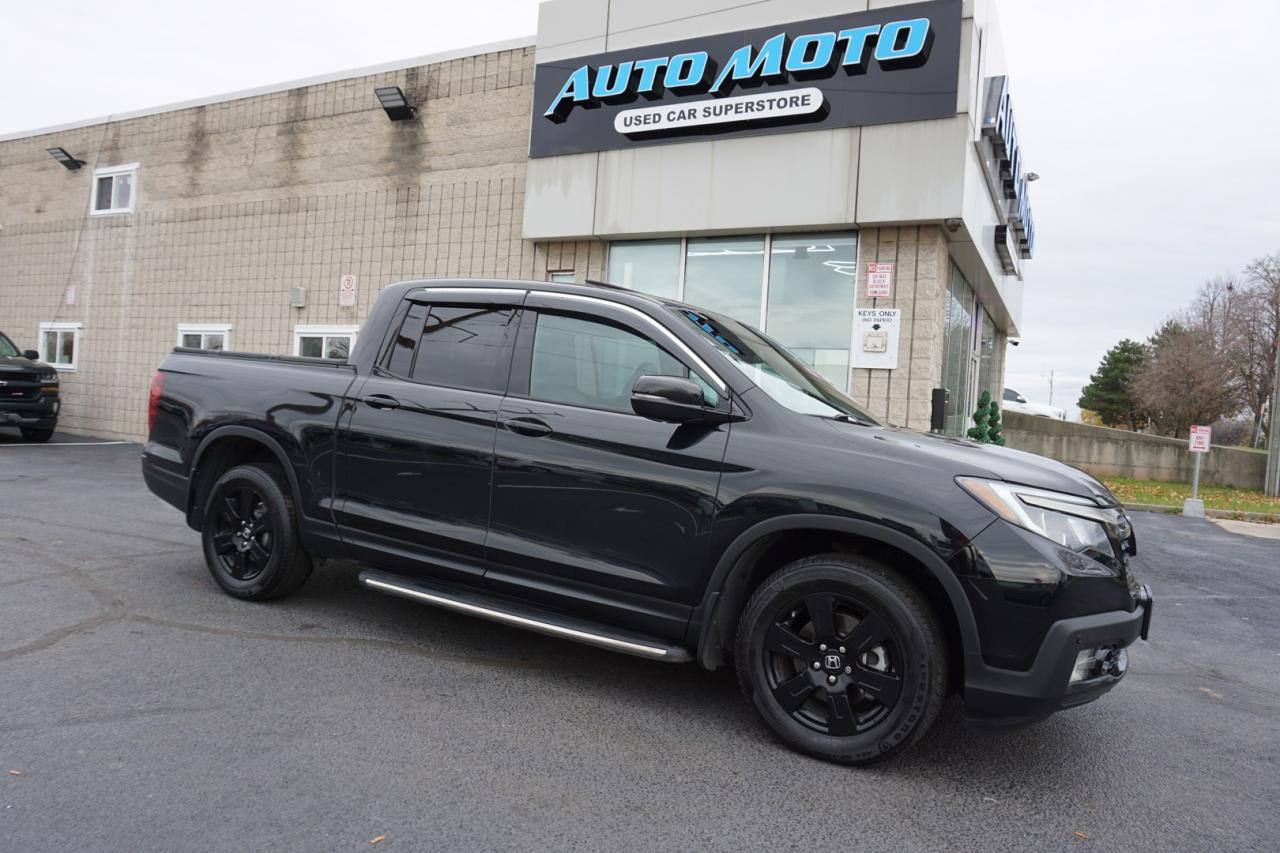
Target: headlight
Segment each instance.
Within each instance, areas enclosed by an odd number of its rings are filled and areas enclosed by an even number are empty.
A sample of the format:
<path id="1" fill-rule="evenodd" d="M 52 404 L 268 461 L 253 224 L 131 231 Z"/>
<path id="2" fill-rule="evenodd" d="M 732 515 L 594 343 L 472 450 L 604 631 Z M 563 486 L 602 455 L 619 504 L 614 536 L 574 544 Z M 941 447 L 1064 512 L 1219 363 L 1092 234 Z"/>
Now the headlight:
<path id="1" fill-rule="evenodd" d="M 37 379 L 43 384 L 58 384 L 59 378 L 56 370 L 49 370 L 47 371 L 42 371 Z"/>
<path id="2" fill-rule="evenodd" d="M 1118 553 L 1112 541 L 1122 543 L 1129 538 L 1131 531 L 1128 520 L 1118 507 L 1101 507 L 1088 498 L 1004 482 L 959 476 L 956 482 L 982 504 L 1005 520 L 1038 534 L 1072 552 L 1093 558 L 1096 563 L 1076 559 L 1063 561 L 1072 574 L 1113 575 Z"/>

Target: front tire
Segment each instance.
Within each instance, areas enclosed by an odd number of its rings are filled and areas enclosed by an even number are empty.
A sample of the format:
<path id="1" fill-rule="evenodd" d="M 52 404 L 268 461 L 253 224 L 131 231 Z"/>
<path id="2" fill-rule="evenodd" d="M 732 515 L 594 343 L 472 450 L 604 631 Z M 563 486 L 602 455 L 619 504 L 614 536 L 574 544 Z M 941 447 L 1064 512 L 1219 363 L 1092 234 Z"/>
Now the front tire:
<path id="1" fill-rule="evenodd" d="M 225 473 L 210 490 L 202 528 L 202 543 L 207 566 L 213 578 L 228 595 L 247 600 L 265 600 L 282 597 L 292 592 L 306 580 L 312 571 L 312 560 L 300 543 L 293 501 L 283 472 L 275 465 L 257 463 L 235 467 Z"/>
<path id="2" fill-rule="evenodd" d="M 787 745 L 810 756 L 843 764 L 869 764 L 889 758 L 917 742 L 933 724 L 945 699 L 948 669 L 939 619 L 920 592 L 898 573 L 871 559 L 842 554 L 827 554 L 793 562 L 767 578 L 751 597 L 740 618 L 735 647 L 735 664 L 741 690 L 771 730 Z"/>
<path id="3" fill-rule="evenodd" d="M 23 440 L 29 443 L 44 443 L 49 441 L 54 433 L 55 429 L 43 429 L 22 427 L 20 430 Z"/>

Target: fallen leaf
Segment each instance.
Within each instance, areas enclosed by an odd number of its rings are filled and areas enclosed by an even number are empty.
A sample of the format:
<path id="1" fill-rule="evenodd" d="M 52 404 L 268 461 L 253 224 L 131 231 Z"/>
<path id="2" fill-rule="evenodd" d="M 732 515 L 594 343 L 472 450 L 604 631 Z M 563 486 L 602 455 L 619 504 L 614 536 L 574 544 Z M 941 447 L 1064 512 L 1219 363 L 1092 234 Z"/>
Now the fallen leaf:
<path id="1" fill-rule="evenodd" d="M 22 771 L 13 769 L 7 771 L 9 775 L 16 776 L 21 776 L 23 775 Z"/>
<path id="2" fill-rule="evenodd" d="M 383 834 L 370 839 L 369 843 L 372 845 L 378 844 L 385 840 L 387 836 Z"/>
<path id="3" fill-rule="evenodd" d="M 1088 836 L 1084 833 L 1077 831 L 1073 831 L 1073 835 L 1081 839 L 1087 840 Z"/>

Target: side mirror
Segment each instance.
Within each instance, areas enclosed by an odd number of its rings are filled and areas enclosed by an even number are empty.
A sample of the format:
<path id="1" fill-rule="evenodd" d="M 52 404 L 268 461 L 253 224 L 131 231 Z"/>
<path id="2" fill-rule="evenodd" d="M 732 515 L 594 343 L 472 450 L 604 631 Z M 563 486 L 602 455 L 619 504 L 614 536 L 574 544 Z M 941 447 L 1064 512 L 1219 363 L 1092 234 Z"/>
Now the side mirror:
<path id="1" fill-rule="evenodd" d="M 1027 398 L 1021 395 L 1017 396 L 1017 402 L 1021 404 L 1027 404 Z"/>
<path id="2" fill-rule="evenodd" d="M 40 361 L 40 355 L 37 351 L 28 349 L 29 350 L 24 350 L 22 354 L 24 358 L 34 361 Z"/>
<path id="3" fill-rule="evenodd" d="M 728 419 L 728 415 L 706 406 L 701 387 L 690 379 L 673 376 L 643 375 L 636 382 L 631 393 L 631 404 L 634 411 L 641 416 L 669 423 L 720 422 Z"/>

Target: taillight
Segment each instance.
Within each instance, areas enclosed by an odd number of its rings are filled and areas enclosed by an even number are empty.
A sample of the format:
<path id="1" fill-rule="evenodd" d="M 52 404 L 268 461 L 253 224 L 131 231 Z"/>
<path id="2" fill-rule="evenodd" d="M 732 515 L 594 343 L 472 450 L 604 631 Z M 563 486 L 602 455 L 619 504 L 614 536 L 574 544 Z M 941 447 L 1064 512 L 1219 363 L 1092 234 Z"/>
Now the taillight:
<path id="1" fill-rule="evenodd" d="M 153 377 L 150 383 L 147 423 L 148 433 L 152 431 L 158 412 L 158 408 L 163 389 L 164 381 L 164 374 L 158 371 Z"/>

